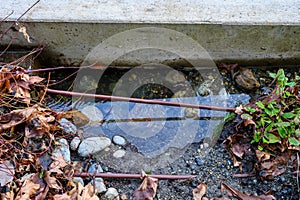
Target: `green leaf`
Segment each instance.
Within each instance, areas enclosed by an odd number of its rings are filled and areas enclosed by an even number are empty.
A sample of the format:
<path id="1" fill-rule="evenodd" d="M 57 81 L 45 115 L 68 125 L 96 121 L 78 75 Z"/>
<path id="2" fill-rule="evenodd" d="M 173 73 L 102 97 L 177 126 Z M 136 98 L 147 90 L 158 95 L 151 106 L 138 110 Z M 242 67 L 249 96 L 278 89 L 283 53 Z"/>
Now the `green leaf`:
<path id="1" fill-rule="evenodd" d="M 254 142 L 259 142 L 260 138 L 260 136 L 261 132 L 255 131 L 253 138 Z"/>
<path id="2" fill-rule="evenodd" d="M 273 129 L 273 127 L 274 123 L 272 123 L 268 125 L 265 129 L 266 133 L 267 132 Z"/>
<path id="3" fill-rule="evenodd" d="M 245 113 L 241 115 L 241 118 L 244 119 L 250 119 L 254 118 L 250 115 L 246 113 Z"/>
<path id="4" fill-rule="evenodd" d="M 275 125 L 278 127 L 286 127 L 291 126 L 291 123 L 289 122 L 277 122 Z"/>
<path id="5" fill-rule="evenodd" d="M 256 104 L 259 108 L 264 109 L 265 108 L 264 104 L 260 101 L 256 102 Z"/>
<path id="6" fill-rule="evenodd" d="M 280 141 L 280 138 L 274 135 L 275 134 L 267 133 L 267 138 L 270 144 L 271 143 L 276 143 Z"/>
<path id="7" fill-rule="evenodd" d="M 275 79 L 277 75 L 278 74 L 274 73 L 270 72 L 269 75 L 271 78 Z"/>
<path id="8" fill-rule="evenodd" d="M 295 130 L 295 135 L 299 137 L 300 135 L 300 129 L 299 128 Z"/>
<path id="9" fill-rule="evenodd" d="M 245 110 L 251 113 L 253 113 L 257 110 L 253 108 L 252 108 L 249 106 L 247 106 L 246 108 L 245 106 Z"/>
<path id="10" fill-rule="evenodd" d="M 295 114 L 289 112 L 287 113 L 283 113 L 281 116 L 286 119 L 290 119 L 296 116 L 295 115 Z"/>
<path id="11" fill-rule="evenodd" d="M 287 132 L 285 128 L 283 127 L 278 127 L 278 132 L 281 138 L 286 138 L 287 134 Z"/>
<path id="12" fill-rule="evenodd" d="M 258 150 L 262 151 L 263 149 L 263 147 L 262 146 L 258 146 Z"/>
<path id="13" fill-rule="evenodd" d="M 288 140 L 290 144 L 295 146 L 299 146 L 299 142 L 296 138 L 292 137 L 291 137 L 289 138 L 288 139 Z"/>
<path id="14" fill-rule="evenodd" d="M 236 114 L 232 112 L 228 114 L 227 114 L 224 119 L 225 124 L 226 123 L 232 120 L 236 117 Z"/>
<path id="15" fill-rule="evenodd" d="M 263 110 L 270 116 L 272 116 L 272 113 L 270 109 L 266 108 Z"/>
<path id="16" fill-rule="evenodd" d="M 293 82 L 288 82 L 284 85 L 292 87 L 295 85 L 295 82 L 291 81 Z"/>

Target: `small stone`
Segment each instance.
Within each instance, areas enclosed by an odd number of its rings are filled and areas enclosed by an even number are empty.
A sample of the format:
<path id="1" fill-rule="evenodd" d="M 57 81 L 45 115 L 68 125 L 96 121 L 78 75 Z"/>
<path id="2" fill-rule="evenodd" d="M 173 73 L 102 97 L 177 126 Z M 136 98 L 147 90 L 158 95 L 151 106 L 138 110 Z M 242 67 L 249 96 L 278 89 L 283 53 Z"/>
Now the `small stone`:
<path id="1" fill-rule="evenodd" d="M 122 194 L 120 198 L 122 200 L 127 200 L 127 196 L 124 194 Z"/>
<path id="2" fill-rule="evenodd" d="M 73 134 L 77 132 L 77 127 L 71 122 L 65 118 L 61 118 L 59 121 L 60 126 L 61 126 L 65 133 L 69 134 Z"/>
<path id="3" fill-rule="evenodd" d="M 94 122 L 98 122 L 102 120 L 103 120 L 103 115 L 101 111 L 95 106 L 91 105 L 84 107 L 81 111 L 82 113 L 88 117 L 90 121 Z"/>
<path id="4" fill-rule="evenodd" d="M 102 173 L 103 171 L 103 170 L 100 164 L 94 163 L 88 168 L 88 172 L 91 173 L 96 173 L 94 172 L 98 173 Z"/>
<path id="5" fill-rule="evenodd" d="M 115 188 L 110 187 L 110 189 L 109 187 L 104 195 L 104 200 L 120 200 L 118 192 Z"/>
<path id="6" fill-rule="evenodd" d="M 195 160 L 197 165 L 200 166 L 204 164 L 204 161 L 200 158 L 196 158 Z"/>
<path id="7" fill-rule="evenodd" d="M 80 182 L 84 187 L 84 182 L 82 178 L 80 177 L 73 177 L 73 181 L 76 183 Z"/>
<path id="8" fill-rule="evenodd" d="M 95 154 L 98 152 L 103 150 L 111 144 L 111 140 L 109 138 L 105 137 L 89 137 L 91 138 L 87 138 L 80 143 L 78 150 L 78 154 L 83 157 L 87 157 L 87 156 Z"/>
<path id="9" fill-rule="evenodd" d="M 124 137 L 117 135 L 115 135 L 112 140 L 116 145 L 124 146 L 126 143 L 126 141 Z"/>
<path id="10" fill-rule="evenodd" d="M 103 193 L 107 191 L 107 189 L 104 183 L 102 178 L 94 178 L 96 179 L 91 181 L 92 185 L 94 184 L 94 180 L 95 182 L 95 187 L 97 190 L 98 195 L 99 193 Z"/>
<path id="11" fill-rule="evenodd" d="M 70 145 L 71 150 L 75 151 L 78 147 L 81 141 L 79 137 L 74 137 L 71 142 Z"/>
<path id="12" fill-rule="evenodd" d="M 70 163 L 71 161 L 69 146 L 69 145 L 66 139 L 62 138 L 60 139 L 59 139 L 56 145 L 56 147 L 53 152 L 52 155 L 52 157 L 56 158 L 60 156 L 62 156 L 67 163 Z"/>
<path id="13" fill-rule="evenodd" d="M 204 148 L 208 148 L 209 146 L 209 144 L 208 143 L 204 143 L 203 146 Z"/>
<path id="14" fill-rule="evenodd" d="M 115 157 L 116 158 L 120 158 L 125 156 L 126 152 L 126 151 L 121 149 L 116 151 L 113 153 L 114 158 Z"/>

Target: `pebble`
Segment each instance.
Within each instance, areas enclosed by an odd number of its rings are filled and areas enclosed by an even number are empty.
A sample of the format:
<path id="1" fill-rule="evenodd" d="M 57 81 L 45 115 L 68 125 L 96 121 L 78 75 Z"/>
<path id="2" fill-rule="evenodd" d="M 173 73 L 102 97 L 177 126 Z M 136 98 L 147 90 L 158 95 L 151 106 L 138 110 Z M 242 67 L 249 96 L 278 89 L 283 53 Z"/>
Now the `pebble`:
<path id="1" fill-rule="evenodd" d="M 90 105 L 85 107 L 81 110 L 82 113 L 88 117 L 90 121 L 94 122 L 98 122 L 102 120 L 103 120 L 103 115 L 101 111 L 95 106 L 94 105 Z"/>
<path id="2" fill-rule="evenodd" d="M 58 140 L 55 148 L 52 154 L 52 157 L 57 158 L 55 157 L 62 156 L 67 163 L 70 163 L 71 162 L 71 158 L 70 154 L 69 145 L 66 139 L 62 138 Z"/>
<path id="3" fill-rule="evenodd" d="M 87 156 L 95 154 L 100 151 L 101 151 L 107 147 L 110 146 L 111 142 L 111 141 L 109 138 L 105 137 L 91 137 L 83 140 L 80 144 L 78 148 L 78 154 L 83 157 L 87 157 Z"/>
<path id="4" fill-rule="evenodd" d="M 71 142 L 70 145 L 71 150 L 75 151 L 78 147 L 81 141 L 79 137 L 74 137 Z"/>
<path id="5" fill-rule="evenodd" d="M 77 132 L 77 127 L 71 122 L 65 118 L 61 118 L 59 121 L 60 126 L 61 126 L 65 133 L 69 134 L 73 134 Z"/>
<path id="6" fill-rule="evenodd" d="M 102 178 L 95 178 L 95 179 L 91 181 L 92 185 L 94 184 L 94 180 L 95 182 L 95 187 L 97 190 L 97 192 L 98 194 L 103 193 L 107 191 L 107 189 Z"/>
<path id="7" fill-rule="evenodd" d="M 121 149 L 116 151 L 113 153 L 114 158 L 115 157 L 116 158 L 120 158 L 125 156 L 126 152 L 125 150 Z"/>
<path id="8" fill-rule="evenodd" d="M 100 164 L 94 163 L 93 164 L 92 163 L 88 169 L 89 174 L 90 173 L 94 173 L 94 172 L 98 173 L 102 173 L 103 171 L 103 170 Z"/>
<path id="9" fill-rule="evenodd" d="M 124 137 L 117 135 L 115 135 L 112 140 L 116 145 L 124 146 L 126 143 L 126 141 Z"/>
<path id="10" fill-rule="evenodd" d="M 82 178 L 80 177 L 73 177 L 73 181 L 76 183 L 80 183 L 79 182 L 84 186 L 84 182 Z"/>
<path id="11" fill-rule="evenodd" d="M 200 166 L 204 164 L 204 161 L 200 158 L 195 158 L 196 163 L 199 167 Z"/>
<path id="12" fill-rule="evenodd" d="M 109 187 L 104 195 L 104 200 L 120 200 L 118 192 L 115 188 L 110 187 L 110 189 Z"/>

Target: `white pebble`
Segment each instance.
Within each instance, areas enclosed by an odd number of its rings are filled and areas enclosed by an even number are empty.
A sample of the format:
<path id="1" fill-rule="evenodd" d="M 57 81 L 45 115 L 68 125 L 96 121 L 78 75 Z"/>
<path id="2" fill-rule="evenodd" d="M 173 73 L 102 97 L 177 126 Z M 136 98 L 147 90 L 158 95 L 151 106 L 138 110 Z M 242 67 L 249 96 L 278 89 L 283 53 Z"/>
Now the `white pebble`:
<path id="1" fill-rule="evenodd" d="M 126 141 L 124 137 L 117 135 L 115 135 L 112 140 L 113 140 L 114 143 L 118 145 L 123 146 L 126 144 Z"/>
<path id="2" fill-rule="evenodd" d="M 103 120 L 103 115 L 101 111 L 95 106 L 91 105 L 84 107 L 81 111 L 82 113 L 88 117 L 90 121 L 94 122 L 98 122 L 102 120 Z"/>
<path id="3" fill-rule="evenodd" d="M 127 151 L 120 149 L 122 150 L 118 150 L 113 153 L 113 156 L 116 158 L 120 158 L 125 156 L 126 152 Z"/>
<path id="4" fill-rule="evenodd" d="M 78 154 L 83 157 L 87 157 L 87 156 L 95 154 L 103 150 L 111 144 L 111 140 L 109 138 L 105 137 L 89 137 L 91 138 L 87 138 L 81 142 L 78 148 Z"/>
<path id="5" fill-rule="evenodd" d="M 60 139 L 59 139 L 54 150 L 52 154 L 52 157 L 57 158 L 55 157 L 62 156 L 67 163 L 70 163 L 71 161 L 69 146 L 69 145 L 66 139 L 62 138 Z"/>
<path id="6" fill-rule="evenodd" d="M 79 137 L 74 137 L 71 142 L 70 145 L 71 150 L 75 151 L 78 147 L 81 141 Z"/>
<path id="7" fill-rule="evenodd" d="M 114 188 L 110 187 L 110 189 L 109 187 L 104 195 L 104 200 L 117 200 L 121 199 L 119 197 L 118 191 Z"/>

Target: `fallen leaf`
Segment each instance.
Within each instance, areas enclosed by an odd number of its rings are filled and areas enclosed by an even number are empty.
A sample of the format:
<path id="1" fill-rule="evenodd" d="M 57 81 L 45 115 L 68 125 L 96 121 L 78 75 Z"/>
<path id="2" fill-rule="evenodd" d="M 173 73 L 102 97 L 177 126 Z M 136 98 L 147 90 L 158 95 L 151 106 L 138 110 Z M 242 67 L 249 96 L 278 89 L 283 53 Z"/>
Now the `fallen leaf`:
<path id="1" fill-rule="evenodd" d="M 8 183 L 12 181 L 14 176 L 15 172 L 13 164 L 9 161 L 5 160 L 7 161 L 4 161 L 4 162 L 0 164 L 0 184 L 2 187 L 6 185 Z"/>
<path id="2" fill-rule="evenodd" d="M 63 171 L 62 173 L 61 168 L 63 168 L 68 165 L 66 161 L 64 160 L 63 156 L 59 156 L 52 158 L 55 160 L 50 164 L 50 168 L 49 172 L 55 172 L 59 174 L 63 174 Z"/>
<path id="3" fill-rule="evenodd" d="M 50 188 L 57 189 L 61 189 L 61 187 L 58 183 L 56 178 L 54 177 L 49 176 L 52 174 L 48 171 L 47 171 L 45 172 L 44 173 L 44 177 L 45 175 L 44 179 L 47 184 Z"/>
<path id="4" fill-rule="evenodd" d="M 35 194 L 36 194 L 36 193 L 39 189 L 40 188 L 40 184 L 36 184 L 29 179 L 25 181 L 22 186 L 18 193 L 17 198 L 16 196 L 16 200 L 26 200 L 31 199 L 31 196 Z"/>
<path id="5" fill-rule="evenodd" d="M 200 182 L 198 186 L 196 187 L 198 188 L 193 189 L 192 194 L 193 192 L 193 199 L 196 200 L 202 200 L 202 197 L 206 194 L 207 186 L 207 185 L 201 182 Z"/>
<path id="6" fill-rule="evenodd" d="M 259 196 L 246 194 L 241 192 L 237 190 L 236 190 L 225 183 L 223 181 L 221 184 L 221 189 L 222 191 L 227 190 L 228 194 L 228 195 L 237 197 L 238 199 L 245 200 L 276 200 L 276 199 L 272 194 L 271 196 L 270 191 L 266 194 L 261 195 Z"/>
<path id="7" fill-rule="evenodd" d="M 158 179 L 147 176 L 143 171 L 142 173 L 143 181 L 142 183 L 136 191 L 135 191 L 133 200 L 139 200 L 143 199 L 148 200 L 153 200 L 154 196 L 155 197 L 158 184 Z"/>

